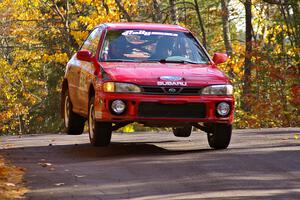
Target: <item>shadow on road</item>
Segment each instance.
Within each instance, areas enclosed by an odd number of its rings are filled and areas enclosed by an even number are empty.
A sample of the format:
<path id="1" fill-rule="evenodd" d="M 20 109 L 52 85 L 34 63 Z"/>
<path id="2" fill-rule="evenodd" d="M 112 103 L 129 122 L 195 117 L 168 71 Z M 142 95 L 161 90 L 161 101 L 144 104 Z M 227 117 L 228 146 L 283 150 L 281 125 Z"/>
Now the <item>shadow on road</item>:
<path id="1" fill-rule="evenodd" d="M 213 151 L 210 149 L 203 149 L 181 150 L 170 150 L 157 146 L 157 145 L 144 142 L 113 142 L 107 147 L 95 147 L 88 143 L 84 144 L 61 145 L 43 146 L 26 147 L 7 149 L 3 150 L 3 152 L 10 156 L 15 156 L 22 155 L 26 158 L 31 159 L 31 158 L 40 156 L 40 159 L 50 157 L 55 160 L 58 160 L 64 163 L 73 162 L 83 162 L 91 160 L 108 159 L 119 159 L 123 157 L 127 158 L 139 156 L 158 156 L 177 155 L 191 153 L 197 153 Z M 164 142 L 157 142 L 159 143 L 172 142 L 176 141 L 166 141 Z"/>

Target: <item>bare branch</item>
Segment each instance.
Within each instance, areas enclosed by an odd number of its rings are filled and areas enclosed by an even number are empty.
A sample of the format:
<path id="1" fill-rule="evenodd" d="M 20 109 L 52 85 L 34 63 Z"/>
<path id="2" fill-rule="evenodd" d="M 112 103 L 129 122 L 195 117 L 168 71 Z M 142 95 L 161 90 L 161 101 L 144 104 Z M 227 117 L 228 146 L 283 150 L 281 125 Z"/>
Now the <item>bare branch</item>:
<path id="1" fill-rule="evenodd" d="M 290 0 L 262 0 L 265 2 L 270 4 L 283 5 L 289 5 L 292 3 L 288 1 Z"/>
<path id="2" fill-rule="evenodd" d="M 109 8 L 107 4 L 104 0 L 102 0 L 102 4 L 106 11 L 107 16 L 109 13 Z"/>
<path id="3" fill-rule="evenodd" d="M 116 3 L 121 12 L 123 13 L 125 18 L 126 18 L 128 22 L 131 22 L 132 20 L 130 16 L 124 7 L 121 3 L 120 0 L 115 0 Z"/>

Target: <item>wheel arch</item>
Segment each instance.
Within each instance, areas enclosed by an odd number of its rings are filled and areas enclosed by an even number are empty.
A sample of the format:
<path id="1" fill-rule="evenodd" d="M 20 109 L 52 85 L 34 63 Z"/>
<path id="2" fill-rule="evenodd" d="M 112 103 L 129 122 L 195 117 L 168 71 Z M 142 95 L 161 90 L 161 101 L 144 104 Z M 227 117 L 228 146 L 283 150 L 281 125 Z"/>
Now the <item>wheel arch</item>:
<path id="1" fill-rule="evenodd" d="M 68 91 L 68 80 L 66 79 L 64 79 L 62 83 L 61 98 L 61 117 L 64 118 L 64 103 L 65 93 L 67 89 Z"/>
<path id="2" fill-rule="evenodd" d="M 89 94 L 88 98 L 89 100 L 94 96 L 95 98 L 95 89 L 93 83 L 91 83 L 89 87 L 89 89 L 88 96 Z"/>

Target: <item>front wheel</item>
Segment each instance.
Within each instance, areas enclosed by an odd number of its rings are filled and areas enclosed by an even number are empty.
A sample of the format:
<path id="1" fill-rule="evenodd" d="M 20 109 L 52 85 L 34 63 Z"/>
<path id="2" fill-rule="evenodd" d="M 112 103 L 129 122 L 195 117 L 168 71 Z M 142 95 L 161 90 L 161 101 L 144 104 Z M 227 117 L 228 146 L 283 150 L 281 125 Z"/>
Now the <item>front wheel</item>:
<path id="1" fill-rule="evenodd" d="M 224 124 L 213 124 L 211 128 L 211 131 L 207 134 L 209 146 L 214 149 L 226 149 L 230 143 L 232 131 L 232 125 Z"/>
<path id="2" fill-rule="evenodd" d="M 97 122 L 95 118 L 94 99 L 94 97 L 90 98 L 89 109 L 88 127 L 89 133 L 90 143 L 95 146 L 108 146 L 111 140 L 112 130 L 112 123 L 106 122 Z"/>

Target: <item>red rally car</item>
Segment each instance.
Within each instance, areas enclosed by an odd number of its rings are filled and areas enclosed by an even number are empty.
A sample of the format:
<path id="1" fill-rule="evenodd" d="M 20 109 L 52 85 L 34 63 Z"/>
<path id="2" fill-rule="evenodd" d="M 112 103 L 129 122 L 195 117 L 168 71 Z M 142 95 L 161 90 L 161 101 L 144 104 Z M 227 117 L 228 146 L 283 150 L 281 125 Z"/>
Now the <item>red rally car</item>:
<path id="1" fill-rule="evenodd" d="M 233 88 L 228 78 L 215 65 L 226 61 L 227 54 L 215 53 L 212 60 L 203 47 L 188 29 L 175 25 L 171 25 L 140 23 L 108 23 L 100 25 L 93 29 L 79 50 L 70 60 L 67 65 L 62 88 L 61 109 L 67 133 L 73 135 L 82 134 L 87 119 L 91 145 L 104 146 L 110 144 L 112 131 L 116 130 L 130 123 L 137 122 L 149 127 L 172 127 L 174 135 L 180 137 L 189 137 L 193 126 L 207 133 L 209 146 L 215 149 L 226 149 L 230 142 L 232 129 L 234 106 Z"/>

